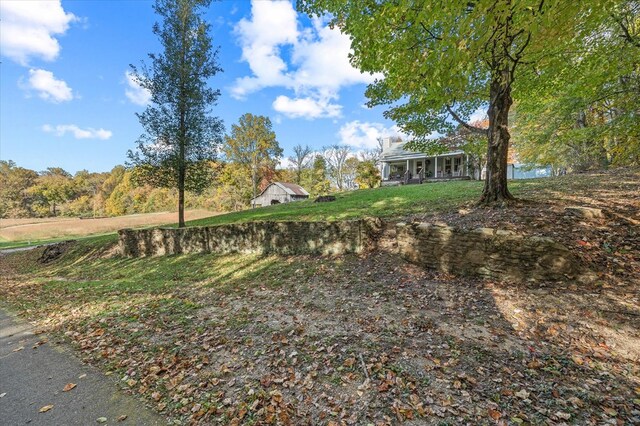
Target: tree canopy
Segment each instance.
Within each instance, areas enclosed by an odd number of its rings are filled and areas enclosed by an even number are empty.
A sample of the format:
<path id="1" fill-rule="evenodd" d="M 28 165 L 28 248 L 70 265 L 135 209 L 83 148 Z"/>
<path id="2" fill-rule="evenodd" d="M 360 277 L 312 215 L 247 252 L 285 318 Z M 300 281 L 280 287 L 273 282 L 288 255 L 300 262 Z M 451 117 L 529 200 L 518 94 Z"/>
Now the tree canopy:
<path id="1" fill-rule="evenodd" d="M 278 143 L 275 133 L 272 129 L 272 124 L 269 118 L 264 116 L 258 116 L 248 113 L 240 117 L 238 124 L 232 125 L 231 134 L 226 137 L 223 151 L 227 160 L 247 167 L 251 177 L 252 198 L 257 196 L 259 182 L 265 175 L 273 174 L 283 152 Z"/>
<path id="2" fill-rule="evenodd" d="M 130 163 L 141 167 L 143 179 L 154 186 L 178 188 L 178 199 L 179 227 L 184 226 L 184 199 L 185 189 L 201 191 L 211 179 L 207 162 L 216 158 L 217 148 L 221 142 L 224 130 L 222 120 L 209 114 L 221 92 L 208 87 L 208 79 L 222 71 L 218 64 L 218 50 L 214 48 L 209 34 L 210 26 L 203 18 L 203 10 L 210 5 L 211 0 L 157 0 L 153 8 L 162 20 L 153 26 L 153 33 L 158 36 L 163 48 L 163 53 L 149 55 L 150 63 L 139 68 L 132 66 L 132 73 L 139 85 L 151 93 L 151 103 L 142 114 L 137 114 L 145 133 L 139 138 L 136 152 L 129 151 Z"/>
<path id="3" fill-rule="evenodd" d="M 481 201 L 488 203 L 505 201 L 513 198 L 507 189 L 506 165 L 509 142 L 509 113 L 513 101 L 512 92 L 517 95 L 518 83 L 529 84 L 532 76 L 544 74 L 547 68 L 558 69 L 564 48 L 577 46 L 592 34 L 613 1 L 568 2 L 561 0 L 489 0 L 415 1 L 411 0 L 346 2 L 339 0 L 303 0 L 298 4 L 302 10 L 314 14 L 331 13 L 333 24 L 351 37 L 353 53 L 350 61 L 361 70 L 382 75 L 367 90 L 368 106 L 391 105 L 384 115 L 398 123 L 403 130 L 418 139 L 426 139 L 433 131 L 450 132 L 455 122 L 473 131 L 488 134 L 487 176 Z M 489 127 L 486 131 L 467 124 L 472 113 L 483 106 L 488 107 Z"/>
<path id="4" fill-rule="evenodd" d="M 640 109 L 640 38 L 640 1 L 621 1 L 614 4 L 591 36 L 572 49 L 564 49 L 563 59 L 568 66 L 561 64 L 543 74 L 531 77 L 531 84 L 520 88 L 523 93 L 516 106 L 514 139 L 518 152 L 525 161 L 578 171 L 606 166 L 610 164 L 619 165 L 640 164 L 640 121 L 637 116 Z"/>

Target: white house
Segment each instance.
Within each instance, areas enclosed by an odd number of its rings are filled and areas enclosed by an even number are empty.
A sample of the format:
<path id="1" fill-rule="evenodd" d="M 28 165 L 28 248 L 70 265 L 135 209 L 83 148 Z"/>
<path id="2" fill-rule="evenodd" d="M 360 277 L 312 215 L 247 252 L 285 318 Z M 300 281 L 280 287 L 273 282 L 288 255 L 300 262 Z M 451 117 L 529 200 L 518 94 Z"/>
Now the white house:
<path id="1" fill-rule="evenodd" d="M 397 138 L 387 138 L 383 139 L 383 150 L 381 156 L 381 171 L 383 186 L 395 183 L 420 183 L 425 180 L 430 179 L 470 179 L 467 155 L 462 151 L 453 151 L 438 155 L 427 155 L 423 153 L 405 150 L 404 146 L 405 142 Z"/>
<path id="2" fill-rule="evenodd" d="M 273 182 L 266 187 L 261 193 L 261 194 L 251 200 L 251 205 L 254 207 L 259 207 L 291 202 L 309 198 L 309 193 L 303 188 L 297 184 L 280 182 Z"/>

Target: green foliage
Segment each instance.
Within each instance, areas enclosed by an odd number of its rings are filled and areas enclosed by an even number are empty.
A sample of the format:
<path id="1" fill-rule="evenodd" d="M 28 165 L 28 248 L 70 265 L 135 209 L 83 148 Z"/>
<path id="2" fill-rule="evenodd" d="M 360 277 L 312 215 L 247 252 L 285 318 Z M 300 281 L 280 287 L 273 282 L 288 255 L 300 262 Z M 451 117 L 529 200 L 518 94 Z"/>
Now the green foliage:
<path id="1" fill-rule="evenodd" d="M 250 113 L 246 113 L 240 117 L 238 124 L 232 126 L 231 134 L 226 136 L 223 151 L 227 160 L 244 168 L 250 176 L 252 198 L 258 194 L 258 185 L 263 178 L 275 172 L 275 168 L 283 152 L 278 143 L 275 133 L 272 129 L 272 124 L 269 118 L 264 116 L 257 116 Z"/>
<path id="2" fill-rule="evenodd" d="M 34 200 L 33 205 L 35 211 L 41 215 L 46 215 L 50 214 L 55 216 L 60 212 L 56 209 L 60 205 L 71 199 L 74 193 L 74 188 L 72 179 L 70 174 L 60 168 L 49 168 L 36 179 L 35 185 L 29 188 L 29 192 Z"/>
<path id="3" fill-rule="evenodd" d="M 562 63 L 550 63 L 555 67 L 543 76 L 535 76 L 533 84 L 522 88 L 524 95 L 517 104 L 514 136 L 518 151 L 524 161 L 573 170 L 581 170 L 604 167 L 609 163 L 617 165 L 629 165 L 640 164 L 640 122 L 636 113 L 640 110 L 640 66 L 637 59 L 640 54 L 640 4 L 636 1 L 617 1 L 601 24 L 581 46 L 566 50 Z"/>
<path id="4" fill-rule="evenodd" d="M 125 172 L 120 181 L 111 193 L 105 204 L 105 211 L 107 215 L 114 216 L 122 215 L 134 212 L 133 190 L 134 186 L 132 183 L 131 172 Z"/>
<path id="5" fill-rule="evenodd" d="M 326 195 L 330 190 L 331 184 L 327 177 L 327 169 L 326 160 L 320 155 L 316 155 L 313 161 L 311 169 L 304 171 L 302 175 L 302 186 L 309 192 L 311 197 L 315 197 L 321 195 Z"/>
<path id="6" fill-rule="evenodd" d="M 28 189 L 35 184 L 38 174 L 34 171 L 19 167 L 12 161 L 8 161 L 0 160 L 0 217 L 27 217 L 33 215 L 32 205 L 33 199 Z"/>
<path id="7" fill-rule="evenodd" d="M 252 197 L 252 184 L 251 175 L 247 166 L 240 163 L 227 163 L 223 168 L 216 189 L 215 197 L 216 201 L 216 210 L 223 211 L 237 211 L 247 207 Z"/>
<path id="8" fill-rule="evenodd" d="M 139 138 L 136 152 L 129 151 L 128 155 L 132 165 L 141 166 L 148 184 L 158 187 L 177 188 L 179 195 L 179 225 L 184 226 L 184 190 L 188 189 L 197 192 L 201 191 L 209 184 L 211 176 L 207 174 L 207 161 L 215 159 L 217 146 L 221 141 L 223 126 L 221 119 L 210 115 L 210 108 L 215 104 L 221 92 L 208 87 L 208 80 L 222 70 L 217 63 L 218 52 L 213 47 L 209 32 L 210 26 L 204 19 L 202 10 L 209 6 L 211 0 L 157 0 L 153 8 L 163 21 L 154 25 L 153 31 L 158 37 L 163 47 L 163 54 L 149 54 L 151 66 L 143 65 L 141 69 L 132 66 L 132 73 L 136 81 L 151 94 L 151 103 L 143 113 L 137 115 L 145 133 Z"/>
<path id="9" fill-rule="evenodd" d="M 451 118 L 471 129 L 467 123 L 472 113 L 480 107 L 488 105 L 489 124 L 488 135 L 487 181 L 482 197 L 483 202 L 500 202 L 512 198 L 507 189 L 506 161 L 509 144 L 508 115 L 512 102 L 512 92 L 517 95 L 520 85 L 528 86 L 537 75 L 548 76 L 547 69 L 556 69 L 561 60 L 562 49 L 579 46 L 592 35 L 592 31 L 607 14 L 612 0 L 581 2 L 525 0 L 516 2 L 509 0 L 481 0 L 470 2 L 466 0 L 438 1 L 387 0 L 383 1 L 301 0 L 298 8 L 312 14 L 331 13 L 332 24 L 351 37 L 352 64 L 364 72 L 379 73 L 383 75 L 367 88 L 368 106 L 390 105 L 384 116 L 397 122 L 404 131 L 419 140 L 425 140 L 434 130 L 445 134 L 454 130 Z M 569 69 L 572 65 L 564 62 L 564 67 Z"/>
<path id="10" fill-rule="evenodd" d="M 357 183 L 360 189 L 374 188 L 380 185 L 381 179 L 380 171 L 373 161 L 363 161 L 357 165 L 355 182 Z"/>

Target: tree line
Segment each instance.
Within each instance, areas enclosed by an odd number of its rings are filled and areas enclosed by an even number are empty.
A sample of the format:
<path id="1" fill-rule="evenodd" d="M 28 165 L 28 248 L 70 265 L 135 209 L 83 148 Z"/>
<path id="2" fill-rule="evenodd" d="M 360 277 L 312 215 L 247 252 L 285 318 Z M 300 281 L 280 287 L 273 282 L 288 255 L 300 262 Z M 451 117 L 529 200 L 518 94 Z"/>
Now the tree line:
<path id="1" fill-rule="evenodd" d="M 198 173 L 207 175 L 208 184 L 192 190 L 187 190 L 184 205 L 187 209 L 202 208 L 220 212 L 241 210 L 250 207 L 250 200 L 274 180 L 300 184 L 314 197 L 332 192 L 377 186 L 380 182 L 379 161 L 380 149 L 355 153 L 347 146 L 333 145 L 316 150 L 298 143 L 293 149 L 293 155 L 287 159 L 288 167 L 280 168 L 283 152 L 273 131 L 268 117 L 244 114 L 225 139 L 220 159 L 203 161 L 197 164 Z M 158 186 L 151 178 L 160 179 L 165 170 L 144 165 L 118 165 L 108 172 L 93 172 L 82 170 L 72 174 L 59 167 L 52 167 L 40 172 L 21 167 L 12 161 L 0 161 L 0 218 L 64 216 L 81 217 L 96 217 L 178 210 L 178 188 Z"/>

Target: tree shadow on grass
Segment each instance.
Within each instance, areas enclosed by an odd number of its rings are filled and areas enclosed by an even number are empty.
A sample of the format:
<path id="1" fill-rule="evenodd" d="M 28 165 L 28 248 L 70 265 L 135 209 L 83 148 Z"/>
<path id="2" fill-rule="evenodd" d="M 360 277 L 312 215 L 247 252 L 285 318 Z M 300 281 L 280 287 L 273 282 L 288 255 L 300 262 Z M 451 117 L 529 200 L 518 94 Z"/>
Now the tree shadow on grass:
<path id="1" fill-rule="evenodd" d="M 228 422 L 242 413 L 253 421 L 266 421 L 272 406 L 274 415 L 286 415 L 294 423 L 325 423 L 334 418 L 357 424 L 370 422 L 420 424 L 564 423 L 597 424 L 619 420 L 624 424 L 637 423 L 638 336 L 637 307 L 637 293 L 625 288 L 575 288 L 568 285 L 534 286 L 496 283 L 429 272 L 404 262 L 392 253 L 379 252 L 365 256 L 323 257 L 305 256 L 283 257 L 194 255 L 139 259 L 92 259 L 81 269 L 65 270 L 63 264 L 48 266 L 48 278 L 60 277 L 55 287 L 44 289 L 34 282 L 9 298 L 13 301 L 32 297 L 41 319 L 48 314 L 61 315 L 60 329 L 70 332 L 83 354 L 105 368 L 128 374 L 136 371 L 136 390 L 147 397 L 157 391 L 166 414 L 203 423 Z M 223 408 L 203 413 L 194 407 L 205 404 Z M 182 401 L 189 391 L 187 402 L 178 406 L 173 401 Z M 91 274 L 92 281 L 77 284 Z M 95 285 L 105 286 L 105 291 L 96 291 Z M 75 315 L 63 315 L 79 308 Z"/>

